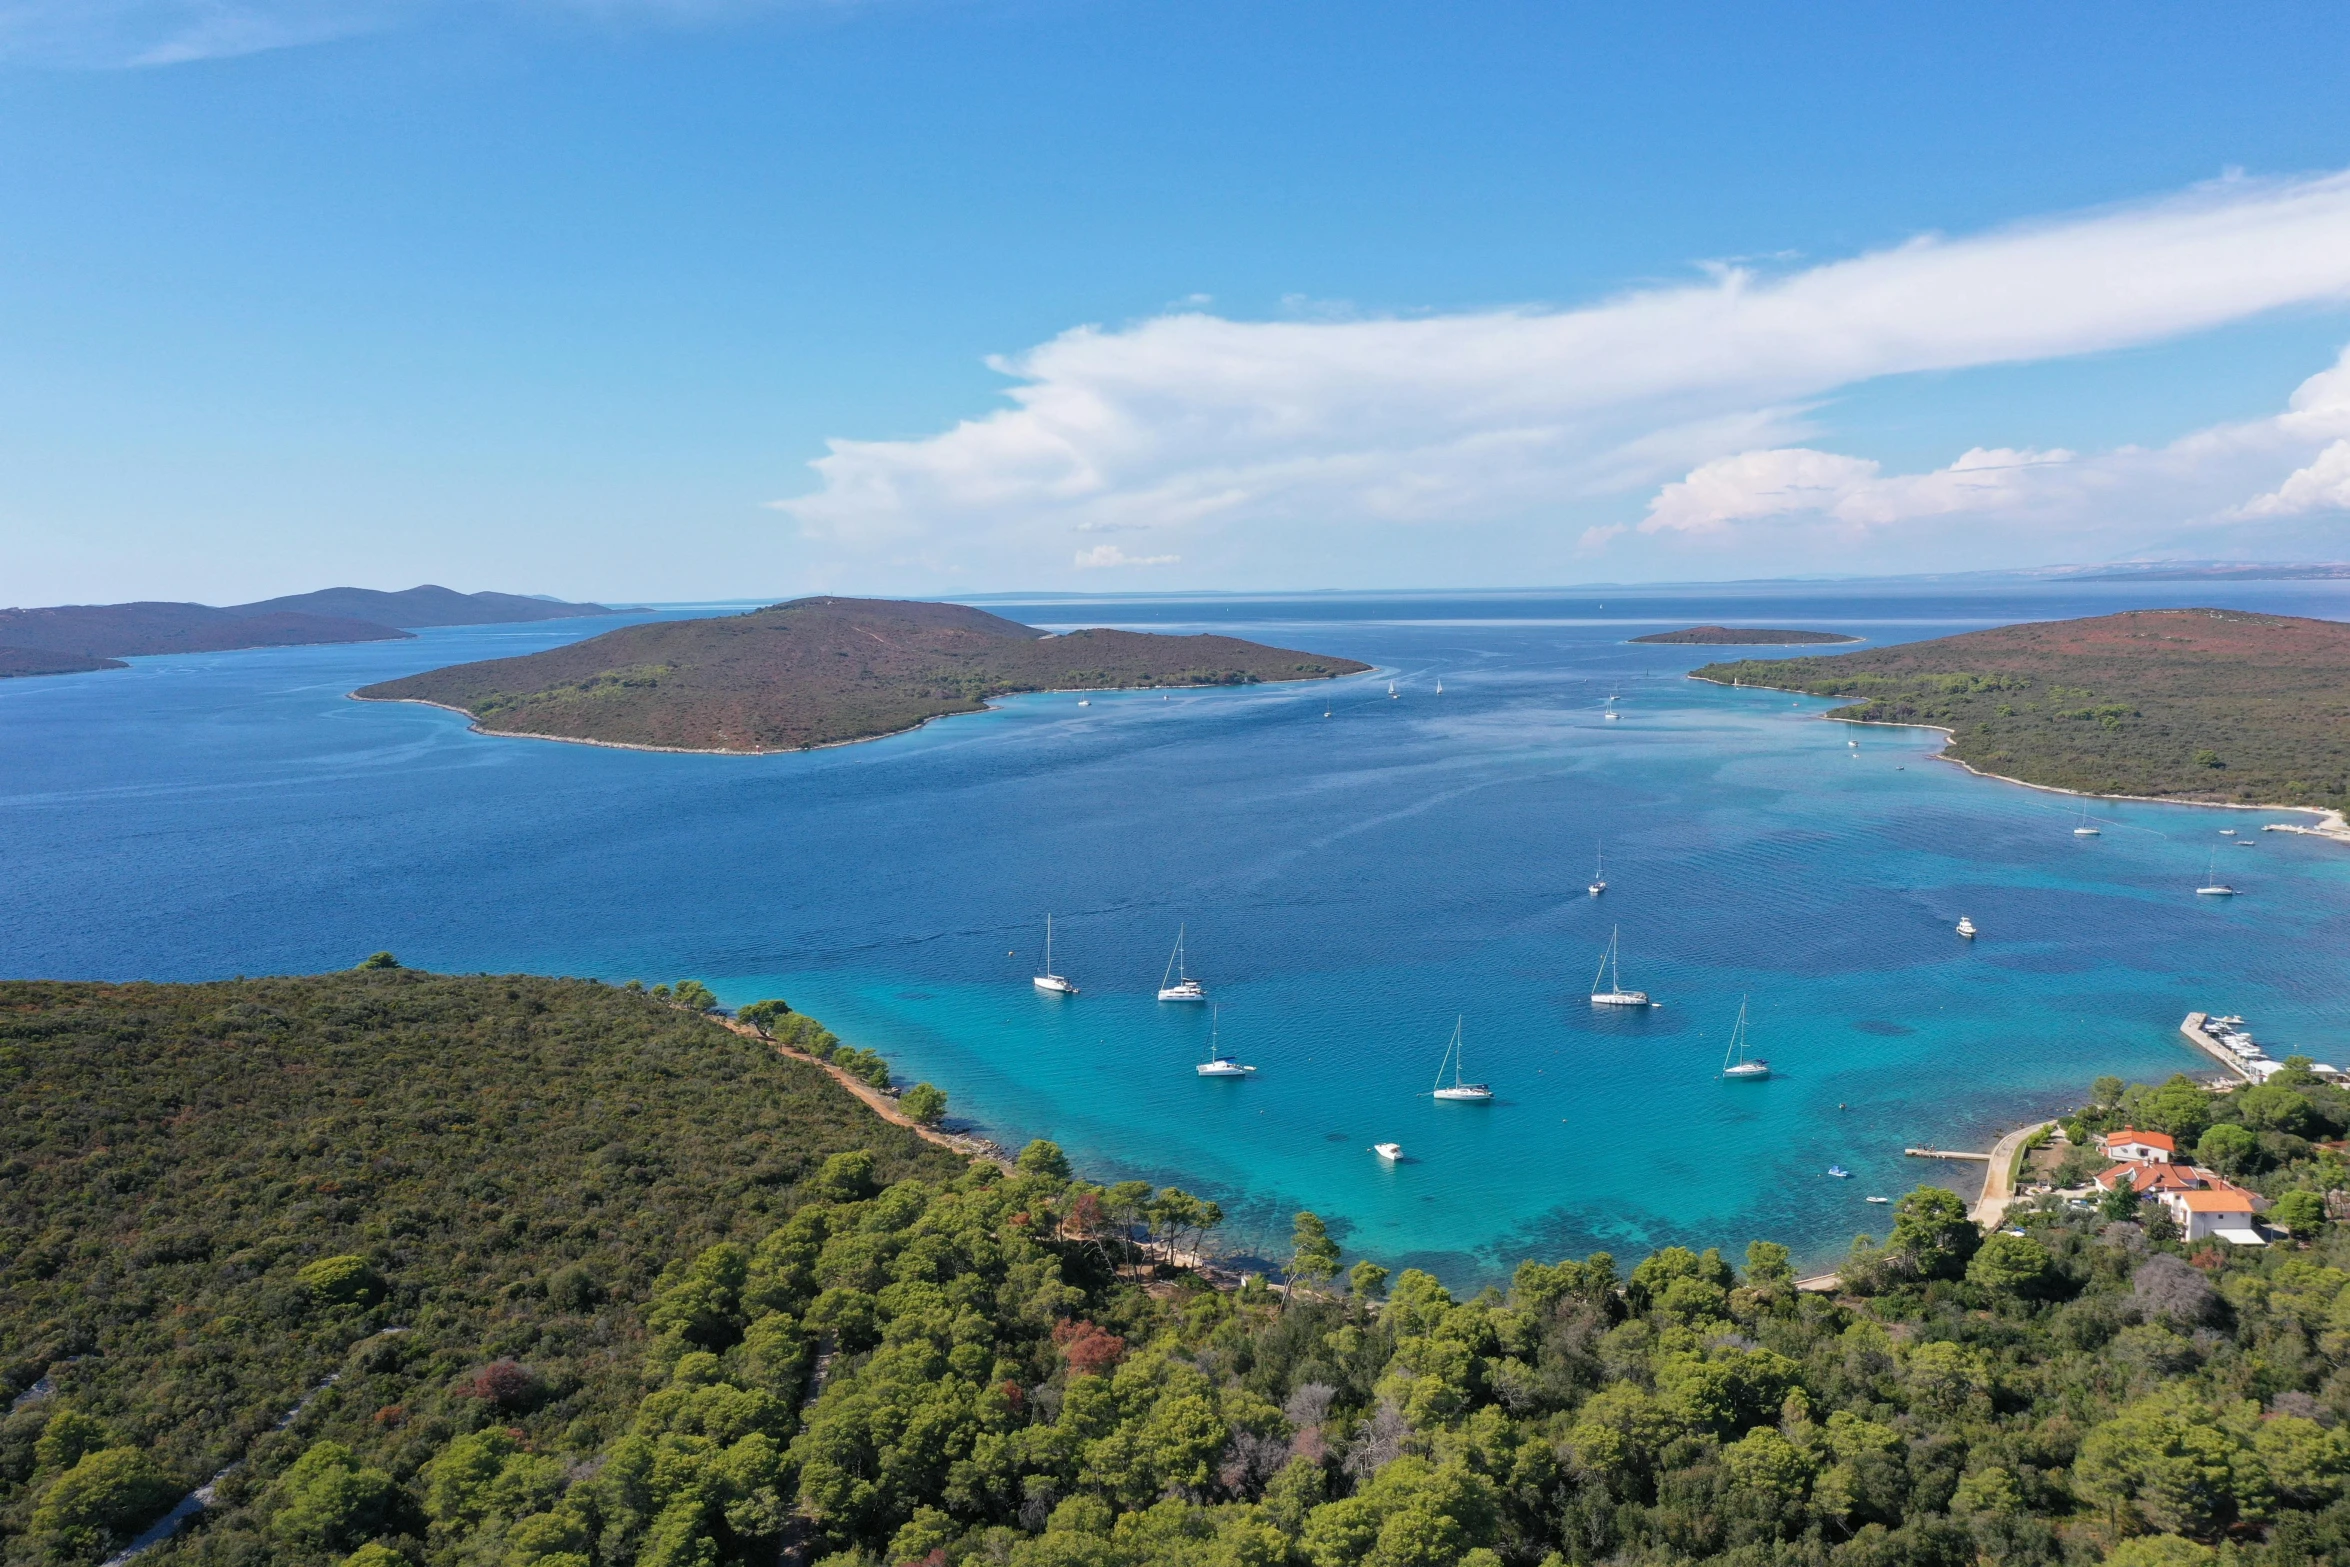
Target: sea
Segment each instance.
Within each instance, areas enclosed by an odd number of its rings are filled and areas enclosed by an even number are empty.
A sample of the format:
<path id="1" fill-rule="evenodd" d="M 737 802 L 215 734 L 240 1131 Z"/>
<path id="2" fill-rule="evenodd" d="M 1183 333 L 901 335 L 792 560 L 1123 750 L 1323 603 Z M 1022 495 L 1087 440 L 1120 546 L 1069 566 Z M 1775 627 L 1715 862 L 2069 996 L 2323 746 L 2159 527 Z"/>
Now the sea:
<path id="1" fill-rule="evenodd" d="M 414 641 L 143 658 L 124 671 L 0 682 L 0 972 L 31 977 L 188 980 L 343 968 L 382 948 L 430 970 L 705 981 L 730 1006 L 776 996 L 950 1095 L 951 1120 L 1011 1147 L 1049 1137 L 1090 1177 L 1173 1184 L 1221 1203 L 1234 1256 L 1279 1257 L 1297 1210 L 1322 1214 L 1349 1253 L 1474 1289 L 1527 1259 L 1780 1239 L 1813 1264 L 1888 1226 L 1883 1197 L 1932 1181 L 1972 1195 L 1980 1166 L 1905 1158 L 1909 1145 L 1967 1148 L 2081 1100 L 2092 1078 L 2210 1071 L 2178 1032 L 2190 1009 L 2240 1014 L 2271 1051 L 2350 1062 L 2350 848 L 2258 827 L 2307 815 L 2121 802 L 2083 804 L 1939 762 L 1936 733 L 1820 722 L 1829 703 L 1685 679 L 1719 651 L 1627 639 L 1709 621 L 1837 629 L 1879 645 L 2019 621 L 2198 603 L 2345 619 L 2350 583 L 1957 581 L 1466 593 L 977 599 L 1030 625 L 1221 633 L 1367 661 L 1375 672 L 1335 682 L 1160 693 L 1032 695 L 874 743 L 766 757 L 683 755 L 480 736 L 449 711 L 347 700 L 353 687 L 449 663 L 526 653 L 612 628 L 608 619 L 424 631 Z M 1653 1009 L 1597 1009 L 1588 999 L 1609 944 Z M 1486 1105 L 1430 1098 L 1455 1028 Z M 1212 1007 L 1156 1001 L 1179 932 Z M 1742 1005 L 1768 1080 L 1725 1081 L 1722 1060 Z M 1048 914 L 1068 998 L 1035 990 Z M 1197 1076 L 1211 1044 L 1257 1069 L 1241 1081 Z M 2196 897 L 2215 860 L 2235 899 Z M 664 606 L 664 617 L 737 611 L 743 605 Z"/>

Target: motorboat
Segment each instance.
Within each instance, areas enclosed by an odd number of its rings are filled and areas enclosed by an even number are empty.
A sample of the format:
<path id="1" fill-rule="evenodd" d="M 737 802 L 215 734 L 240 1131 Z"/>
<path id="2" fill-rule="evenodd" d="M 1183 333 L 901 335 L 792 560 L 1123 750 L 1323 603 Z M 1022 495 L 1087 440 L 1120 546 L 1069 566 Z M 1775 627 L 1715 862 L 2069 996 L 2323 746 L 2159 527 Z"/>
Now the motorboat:
<path id="1" fill-rule="evenodd" d="M 1493 1091 L 1487 1084 L 1462 1081 L 1463 1026 L 1466 1019 L 1456 1018 L 1456 1028 L 1440 1062 L 1432 1097 L 1438 1101 L 1472 1103 L 1490 1103 L 1494 1097 Z M 1444 1083 L 1444 1070 L 1447 1063 L 1453 1068 L 1453 1081 L 1448 1087 Z"/>
<path id="2" fill-rule="evenodd" d="M 1611 932 L 1611 939 L 1594 979 L 1590 1000 L 1593 1005 L 1645 1008 L 1654 1004 L 1646 991 L 1626 990 L 1621 985 L 1617 969 L 1620 928 Z M 1600 987 L 1603 976 L 1607 984 L 1606 990 Z"/>
<path id="3" fill-rule="evenodd" d="M 1194 1069 L 1198 1076 L 1213 1078 L 1238 1078 L 1253 1074 L 1257 1068 L 1240 1063 L 1222 1054 L 1218 1046 L 1220 1012 L 1218 1016 L 1212 1016 L 1211 1039 L 1207 1059 Z"/>
<path id="4" fill-rule="evenodd" d="M 1734 1080 L 1759 1080 L 1771 1075 L 1768 1061 L 1748 1057 L 1746 1050 L 1748 1012 L 1747 999 L 1742 997 L 1741 1006 L 1725 1056 L 1721 1077 Z"/>
<path id="5" fill-rule="evenodd" d="M 1401 1145 L 1393 1142 L 1383 1142 L 1372 1146 L 1371 1151 L 1381 1160 L 1388 1163 L 1397 1163 L 1403 1159 L 1404 1153 Z"/>
<path id="6" fill-rule="evenodd" d="M 1889 1204 L 1892 1199 L 1879 1195 L 1872 1195 L 1864 1199 L 1867 1203 L 1880 1205 Z"/>
<path id="7" fill-rule="evenodd" d="M 1157 994 L 1160 1002 L 1199 1002 L 1207 999 L 1201 982 L 1187 974 L 1184 964 L 1184 928 L 1179 926 L 1178 938 Z"/>
<path id="8" fill-rule="evenodd" d="M 1078 987 L 1067 978 L 1054 972 L 1052 957 L 1052 929 L 1053 917 L 1048 913 L 1047 920 L 1046 941 L 1043 971 L 1033 977 L 1033 984 L 1037 990 L 1051 994 L 1073 996 L 1079 993 Z"/>
<path id="9" fill-rule="evenodd" d="M 1978 936 L 1978 930 L 1969 917 L 1962 915 L 1955 928 L 1957 933 L 1964 938 L 1971 940 Z"/>
<path id="10" fill-rule="evenodd" d="M 1850 1172 L 1840 1165 L 1830 1165 L 1825 1173 L 1830 1177 L 1840 1179 L 1850 1179 Z"/>

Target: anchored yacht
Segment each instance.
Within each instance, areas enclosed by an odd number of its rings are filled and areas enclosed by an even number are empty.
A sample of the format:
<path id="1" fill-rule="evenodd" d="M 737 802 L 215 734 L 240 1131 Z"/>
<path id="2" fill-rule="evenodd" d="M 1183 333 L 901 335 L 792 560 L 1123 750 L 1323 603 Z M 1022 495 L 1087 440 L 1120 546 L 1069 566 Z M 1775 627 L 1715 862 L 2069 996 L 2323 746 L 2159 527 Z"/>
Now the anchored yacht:
<path id="1" fill-rule="evenodd" d="M 1768 1061 L 1749 1057 L 1746 1052 L 1748 1009 L 1746 998 L 1742 998 L 1741 1006 L 1725 1056 L 1721 1074 L 1724 1079 L 1753 1080 L 1766 1078 L 1771 1074 Z"/>
<path id="2" fill-rule="evenodd" d="M 1048 913 L 1047 920 L 1046 941 L 1043 971 L 1033 977 L 1033 984 L 1037 990 L 1052 994 L 1074 996 L 1079 993 L 1078 987 L 1071 981 L 1053 971 L 1052 954 L 1052 916 Z"/>
<path id="3" fill-rule="evenodd" d="M 1611 932 L 1611 939 L 1594 979 L 1590 1000 L 1593 1005 L 1645 1008 L 1654 1004 L 1645 991 L 1623 989 L 1617 967 L 1620 928 Z M 1603 976 L 1607 982 L 1607 989 L 1600 989 L 1600 983 Z"/>
<path id="4" fill-rule="evenodd" d="M 1463 1019 L 1456 1018 L 1456 1028 L 1439 1066 L 1433 1098 L 1439 1101 L 1477 1103 L 1490 1103 L 1494 1097 L 1493 1091 L 1487 1084 L 1464 1082 L 1462 1078 Z M 1453 1067 L 1453 1080 L 1450 1086 L 1444 1086 L 1444 1070 L 1447 1063 Z"/>
<path id="5" fill-rule="evenodd" d="M 1178 938 L 1158 992 L 1158 1000 L 1162 1002 L 1195 1002 L 1207 1000 L 1204 988 L 1199 980 L 1189 976 L 1184 967 L 1184 928 L 1179 926 Z"/>

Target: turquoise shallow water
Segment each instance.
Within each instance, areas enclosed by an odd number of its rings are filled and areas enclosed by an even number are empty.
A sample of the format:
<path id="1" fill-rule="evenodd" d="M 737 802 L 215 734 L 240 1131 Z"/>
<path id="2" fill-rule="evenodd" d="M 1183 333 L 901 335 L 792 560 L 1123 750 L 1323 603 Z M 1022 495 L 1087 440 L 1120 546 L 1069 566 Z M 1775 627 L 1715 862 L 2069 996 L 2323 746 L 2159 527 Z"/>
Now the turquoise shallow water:
<path id="1" fill-rule="evenodd" d="M 2100 803 L 2101 838 L 2073 837 L 2075 804 L 1934 762 L 1935 735 L 1817 723 L 1823 704 L 1686 682 L 1703 650 L 1626 646 L 1627 634 L 1704 619 L 1832 624 L 1882 641 L 2167 599 L 2339 615 L 2339 587 L 2313 584 L 2147 590 L 1761 594 L 1032 602 L 1003 608 L 1033 623 L 1209 628 L 1373 660 L 1381 674 L 1332 686 L 1026 699 L 877 744 L 767 759 L 673 757 L 472 737 L 452 714 L 342 701 L 352 685 L 452 660 L 525 650 L 600 627 L 438 631 L 411 643 L 147 660 L 120 674 L 0 684 L 0 960 L 13 973 L 173 978 L 344 965 L 380 946 L 430 967 L 705 978 L 731 1003 L 777 993 L 951 1092 L 958 1112 L 1004 1142 L 1051 1135 L 1094 1172 L 1176 1181 L 1225 1200 L 1239 1237 L 1269 1244 L 1298 1205 L 1332 1216 L 1355 1250 L 1469 1283 L 1528 1255 L 1780 1237 L 1823 1257 L 1883 1213 L 1861 1199 L 1968 1172 L 1903 1159 L 1905 1143 L 1963 1144 L 2074 1098 L 2090 1077 L 2198 1068 L 2175 1028 L 2190 1008 L 2243 1012 L 2274 1046 L 2344 1056 L 2350 852 L 2284 833 L 2218 851 L 2239 899 L 2194 898 L 2220 828 L 2294 817 Z M 1152 999 L 1179 921 L 1250 1081 L 1197 1079 L 1208 1016 Z M 1666 1003 L 1646 1015 L 1596 1013 L 1585 998 L 1601 949 L 1620 926 L 1626 977 Z M 1427 1094 L 1456 1015 L 1493 1105 L 1437 1105 Z M 1725 1084 L 1716 1073 L 1742 995 L 1771 1080 Z M 1028 985 L 1048 909 L 1077 999 L 1045 998 Z M 1610 892 L 1582 891 L 1604 838 Z M 1366 1147 L 1392 1138 L 1411 1159 L 1387 1168 Z M 1963 912 L 1984 930 L 1971 946 L 1950 929 Z"/>

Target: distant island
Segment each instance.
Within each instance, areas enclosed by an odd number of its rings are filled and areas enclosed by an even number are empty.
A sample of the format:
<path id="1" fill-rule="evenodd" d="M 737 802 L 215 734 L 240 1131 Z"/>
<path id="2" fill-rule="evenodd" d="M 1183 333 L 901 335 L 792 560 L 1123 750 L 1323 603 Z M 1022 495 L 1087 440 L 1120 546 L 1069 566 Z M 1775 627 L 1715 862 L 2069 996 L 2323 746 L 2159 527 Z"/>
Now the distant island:
<path id="1" fill-rule="evenodd" d="M 408 639 L 412 628 L 524 622 L 619 613 L 607 607 L 491 592 L 461 594 L 439 586 L 426 585 L 396 593 L 346 587 L 222 608 L 188 602 L 158 601 L 0 610 L 0 678 L 120 668 L 126 657 Z"/>
<path id="2" fill-rule="evenodd" d="M 1862 638 L 1837 633 L 1802 630 L 1721 627 L 1716 624 L 1671 632 L 1650 634 L 1627 639 L 1634 644 L 1753 645 L 1821 645 L 1858 643 Z"/>
<path id="3" fill-rule="evenodd" d="M 2213 608 L 2137 611 L 2080 620 L 2017 625 L 1819 659 L 1748 660 L 1707 665 L 1693 672 L 1697 679 L 1857 699 L 1829 716 L 1856 721 L 1926 725 L 1949 731 L 1948 756 L 1976 769 L 2030 784 L 2091 793 L 2223 803 L 2295 805 L 2340 811 L 2350 800 L 2350 624 Z"/>
<path id="4" fill-rule="evenodd" d="M 1181 636 L 1092 629 L 1057 636 L 965 605 L 815 597 L 728 617 L 640 624 L 528 656 L 458 665 L 363 688 L 352 695 L 364 700 L 419 701 L 467 712 L 483 732 L 662 749 L 751 753 L 803 749 L 903 732 L 936 717 L 982 710 L 994 697 L 1034 691 L 1216 686 L 1332 678 L 1365 670 L 1366 664 L 1212 635 Z"/>

